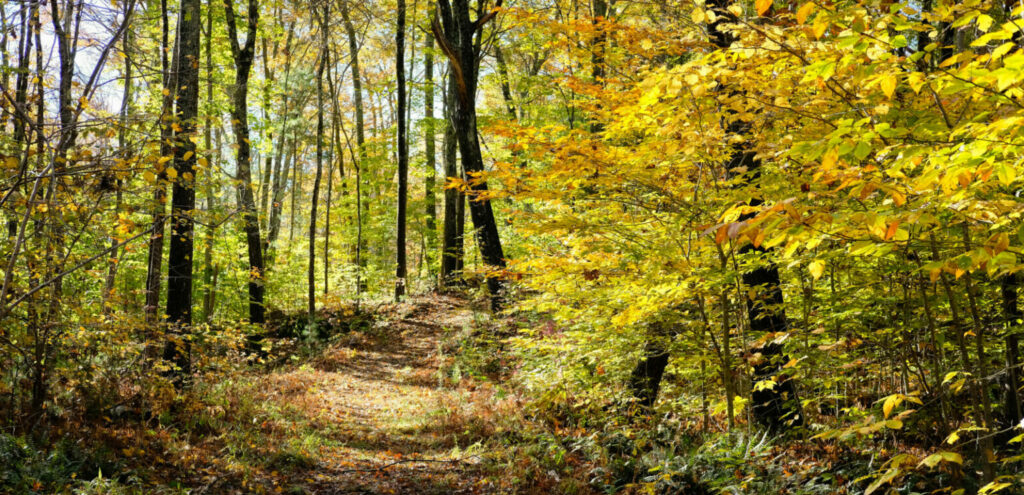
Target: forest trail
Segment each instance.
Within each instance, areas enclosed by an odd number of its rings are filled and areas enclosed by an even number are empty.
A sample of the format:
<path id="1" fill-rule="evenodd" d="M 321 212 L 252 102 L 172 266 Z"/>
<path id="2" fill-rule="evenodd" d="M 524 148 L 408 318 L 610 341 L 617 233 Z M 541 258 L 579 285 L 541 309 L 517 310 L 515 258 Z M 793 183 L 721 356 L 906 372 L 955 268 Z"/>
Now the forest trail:
<path id="1" fill-rule="evenodd" d="M 389 318 L 378 327 L 381 333 L 370 339 L 360 332 L 349 333 L 305 365 L 275 372 L 265 377 L 264 388 L 269 408 L 285 412 L 266 427 L 283 434 L 285 443 L 300 444 L 309 461 L 293 460 L 281 445 L 267 469 L 276 491 L 323 494 L 346 493 L 384 494 L 389 493 L 461 493 L 488 492 L 479 457 L 466 450 L 474 441 L 463 423 L 475 414 L 471 391 L 461 384 L 450 384 L 441 374 L 443 333 L 450 329 L 459 329 L 473 322 L 473 313 L 464 300 L 440 296 L 423 296 L 395 306 Z M 284 480 L 273 467 L 283 464 L 290 473 Z M 294 436 L 299 430 L 307 432 L 302 439 Z"/>

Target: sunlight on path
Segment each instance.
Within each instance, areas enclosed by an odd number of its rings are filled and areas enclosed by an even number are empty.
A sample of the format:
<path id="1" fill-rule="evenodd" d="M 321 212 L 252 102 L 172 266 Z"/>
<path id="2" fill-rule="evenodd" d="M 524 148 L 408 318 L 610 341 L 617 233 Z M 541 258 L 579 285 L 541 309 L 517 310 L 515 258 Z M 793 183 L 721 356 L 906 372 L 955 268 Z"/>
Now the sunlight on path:
<path id="1" fill-rule="evenodd" d="M 440 340 L 445 329 L 459 328 L 472 322 L 472 311 L 464 308 L 464 301 L 430 296 L 400 305 L 384 330 L 384 337 L 371 343 L 356 334 L 327 350 L 309 366 L 268 377 L 267 387 L 279 390 L 275 400 L 281 408 L 292 410 L 277 427 L 294 430 L 301 421 L 309 422 L 301 429 L 314 432 L 296 440 L 304 452 L 316 452 L 317 465 L 296 482 L 310 493 L 455 493 L 480 491 L 478 457 L 464 454 L 465 445 L 458 445 L 457 432 L 448 432 L 450 412 L 465 405 L 465 390 L 445 385 L 439 373 Z M 293 417 L 296 411 L 304 417 Z"/>

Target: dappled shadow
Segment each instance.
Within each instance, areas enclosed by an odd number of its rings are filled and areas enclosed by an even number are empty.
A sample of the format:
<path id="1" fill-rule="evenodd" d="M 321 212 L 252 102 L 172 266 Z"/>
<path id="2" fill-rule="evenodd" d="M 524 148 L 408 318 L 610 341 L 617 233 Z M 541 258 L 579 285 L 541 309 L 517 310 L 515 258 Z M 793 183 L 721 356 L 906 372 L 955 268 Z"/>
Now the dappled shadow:
<path id="1" fill-rule="evenodd" d="M 295 429 L 294 423 L 305 423 L 313 428 L 331 426 L 320 434 L 326 441 L 315 449 L 316 466 L 291 469 L 287 476 L 310 493 L 476 493 L 489 491 L 480 458 L 451 458 L 453 446 L 465 447 L 461 432 L 445 431 L 457 425 L 447 417 L 452 414 L 450 405 L 461 400 L 461 391 L 439 379 L 439 341 L 445 329 L 470 323 L 472 314 L 463 309 L 464 302 L 450 298 L 435 297 L 399 307 L 378 336 L 369 340 L 358 336 L 341 339 L 311 361 L 312 367 L 283 372 L 269 380 L 304 383 L 306 388 L 296 394 L 293 386 L 277 397 L 291 406 L 291 424 L 280 424 L 281 429 Z"/>
<path id="2" fill-rule="evenodd" d="M 502 492 L 501 478 L 481 455 L 466 455 L 496 433 L 493 423 L 495 413 L 486 402 L 493 392 L 488 386 L 445 379 L 441 371 L 444 358 L 441 342 L 447 331 L 472 326 L 475 320 L 467 301 L 443 296 L 428 296 L 377 310 L 373 315 L 376 326 L 368 331 L 344 333 L 310 359 L 299 361 L 290 350 L 284 352 L 278 367 L 252 368 L 246 373 L 215 384 L 192 410 L 180 415 L 185 426 L 179 430 L 159 428 L 107 433 L 119 440 L 110 443 L 126 456 L 139 456 L 144 442 L 148 479 L 156 486 L 178 486 L 194 494 L 235 493 L 382 494 L 386 493 L 445 494 Z"/>

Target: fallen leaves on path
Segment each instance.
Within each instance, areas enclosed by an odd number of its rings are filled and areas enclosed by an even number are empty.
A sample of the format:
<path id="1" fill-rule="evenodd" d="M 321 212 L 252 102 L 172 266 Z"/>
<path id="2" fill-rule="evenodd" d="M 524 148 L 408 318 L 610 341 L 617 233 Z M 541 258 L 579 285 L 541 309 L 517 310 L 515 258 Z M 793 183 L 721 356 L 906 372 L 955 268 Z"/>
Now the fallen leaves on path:
<path id="1" fill-rule="evenodd" d="M 474 324 L 474 314 L 467 301 L 453 297 L 432 295 L 416 297 L 405 303 L 381 305 L 374 309 L 373 326 L 369 331 L 338 334 L 306 358 L 275 356 L 267 362 L 288 363 L 271 369 L 259 366 L 216 380 L 197 381 L 192 397 L 169 423 L 155 418 L 148 422 L 112 424 L 99 432 L 116 451 L 128 452 L 124 461 L 158 492 L 180 486 L 196 494 L 271 493 L 316 494 L 364 493 L 369 494 L 411 493 L 422 494 L 497 493 L 507 490 L 488 461 L 483 445 L 494 429 L 486 419 L 494 414 L 485 403 L 493 397 L 493 387 L 468 380 L 452 380 L 442 376 L 442 338 L 448 331 L 464 329 Z M 299 347 L 283 345 L 279 350 L 298 351 Z"/>

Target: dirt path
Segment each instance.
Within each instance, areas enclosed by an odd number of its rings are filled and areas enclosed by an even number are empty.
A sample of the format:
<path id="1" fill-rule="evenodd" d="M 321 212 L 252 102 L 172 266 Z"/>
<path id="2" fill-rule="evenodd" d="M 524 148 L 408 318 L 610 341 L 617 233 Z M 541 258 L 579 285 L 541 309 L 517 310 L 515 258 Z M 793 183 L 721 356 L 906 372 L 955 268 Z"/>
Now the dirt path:
<path id="1" fill-rule="evenodd" d="M 384 335 L 370 339 L 353 332 L 307 365 L 268 376 L 265 384 L 269 410 L 281 410 L 281 415 L 263 428 L 283 439 L 268 467 L 290 472 L 288 484 L 281 487 L 281 492 L 326 494 L 343 493 L 489 493 L 478 455 L 474 455 L 462 421 L 474 414 L 470 391 L 456 386 L 446 386 L 439 372 L 441 335 L 448 329 L 458 329 L 473 322 L 473 312 L 465 307 L 465 301 L 433 296 L 395 307 L 392 315 L 380 329 Z"/>

